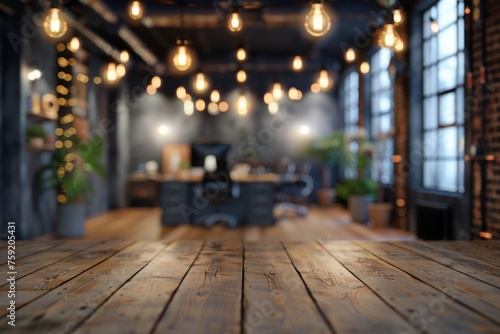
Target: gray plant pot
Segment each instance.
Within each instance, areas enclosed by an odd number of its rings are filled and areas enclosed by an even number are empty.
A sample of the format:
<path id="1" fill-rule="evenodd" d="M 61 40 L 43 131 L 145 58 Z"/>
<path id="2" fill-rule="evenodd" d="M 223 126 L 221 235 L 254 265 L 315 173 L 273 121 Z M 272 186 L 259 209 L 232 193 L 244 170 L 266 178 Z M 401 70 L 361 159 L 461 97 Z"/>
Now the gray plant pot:
<path id="1" fill-rule="evenodd" d="M 66 204 L 64 205 L 58 205 L 57 215 L 56 222 L 56 228 L 55 232 L 57 236 L 66 238 L 77 237 L 82 237 L 85 233 L 85 228 L 86 204 Z"/>
<path id="2" fill-rule="evenodd" d="M 368 221 L 369 217 L 368 208 L 370 204 L 374 202 L 374 195 L 350 195 L 348 199 L 348 208 L 351 214 L 352 218 L 354 222 L 364 223 Z"/>

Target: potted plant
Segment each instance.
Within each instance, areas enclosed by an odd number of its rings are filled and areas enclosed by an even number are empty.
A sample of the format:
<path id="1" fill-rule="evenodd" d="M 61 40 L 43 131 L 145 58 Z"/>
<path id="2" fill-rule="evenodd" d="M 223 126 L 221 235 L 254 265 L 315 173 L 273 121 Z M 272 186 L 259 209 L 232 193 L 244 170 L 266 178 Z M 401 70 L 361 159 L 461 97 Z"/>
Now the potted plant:
<path id="1" fill-rule="evenodd" d="M 41 125 L 37 124 L 33 124 L 29 126 L 28 126 L 26 130 L 26 134 L 28 141 L 29 144 L 34 147 L 38 148 L 43 147 L 43 146 L 46 142 L 47 134 L 45 130 Z"/>
<path id="2" fill-rule="evenodd" d="M 308 149 L 308 154 L 314 158 L 323 165 L 322 178 L 322 188 L 318 190 L 317 195 L 319 204 L 323 206 L 331 205 L 334 202 L 336 195 L 335 189 L 331 188 L 331 184 L 330 175 L 332 166 L 338 165 L 342 162 L 344 155 L 344 133 L 340 131 L 337 131 L 324 138 L 311 142 Z"/>
<path id="3" fill-rule="evenodd" d="M 59 237 L 79 237 L 84 235 L 84 225 L 86 214 L 86 202 L 87 196 L 92 190 L 91 184 L 89 178 L 89 173 L 94 173 L 104 177 L 106 172 L 99 160 L 100 160 L 103 149 L 103 139 L 99 136 L 95 136 L 86 141 L 82 141 L 75 136 L 68 139 L 72 144 L 57 150 L 53 153 L 51 162 L 40 170 L 40 177 L 42 181 L 48 182 L 59 191 L 57 199 L 58 203 L 55 232 Z"/>
<path id="4" fill-rule="evenodd" d="M 390 145 L 390 141 L 388 139 L 392 137 L 395 132 L 392 130 L 377 137 L 377 145 L 374 145 L 375 149 L 373 155 L 372 172 L 377 181 L 376 201 L 369 206 L 369 217 L 371 222 L 374 227 L 388 227 L 391 223 L 393 212 L 393 204 L 391 203 L 385 202 L 384 193 L 383 171 L 384 169 L 384 153 L 389 151 L 388 145 Z"/>

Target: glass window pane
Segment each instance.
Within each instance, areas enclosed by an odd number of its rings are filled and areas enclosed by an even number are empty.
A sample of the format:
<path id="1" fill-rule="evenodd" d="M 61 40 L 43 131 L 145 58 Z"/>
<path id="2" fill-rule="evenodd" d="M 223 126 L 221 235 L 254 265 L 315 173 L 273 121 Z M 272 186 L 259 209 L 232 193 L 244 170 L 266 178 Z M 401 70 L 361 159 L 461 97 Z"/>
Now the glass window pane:
<path id="1" fill-rule="evenodd" d="M 391 122 L 391 115 L 389 114 L 385 114 L 380 117 L 380 132 L 382 133 L 386 133 L 390 131 L 392 127 Z"/>
<path id="2" fill-rule="evenodd" d="M 454 24 L 444 30 L 440 31 L 438 35 L 439 42 L 438 47 L 438 56 L 440 60 L 457 53 L 457 26 Z"/>
<path id="3" fill-rule="evenodd" d="M 436 131 L 426 131 L 424 134 L 424 141 L 422 146 L 423 152 L 423 156 L 426 158 L 435 158 L 437 155 L 437 135 Z"/>
<path id="4" fill-rule="evenodd" d="M 423 44 L 423 63 L 425 67 L 429 66 L 431 63 L 431 42 L 430 40 L 426 40 Z"/>
<path id="5" fill-rule="evenodd" d="M 464 122 L 464 115 L 466 111 L 465 108 L 465 104 L 464 100 L 465 96 L 464 89 L 463 87 L 459 87 L 456 91 L 456 107 L 457 123 L 459 124 L 463 124 Z"/>
<path id="6" fill-rule="evenodd" d="M 457 57 L 451 57 L 439 63 L 438 67 L 439 71 L 438 78 L 439 76 L 438 85 L 439 91 L 447 90 L 455 87 L 457 83 Z"/>
<path id="7" fill-rule="evenodd" d="M 464 162 L 461 158 L 458 162 L 458 189 L 460 192 L 464 192 L 465 190 L 464 182 L 465 182 Z"/>
<path id="8" fill-rule="evenodd" d="M 454 192 L 458 190 L 458 183 L 457 185 L 458 177 L 458 164 L 456 160 L 443 160 L 438 162 L 438 189 L 446 191 L 454 191 Z"/>
<path id="9" fill-rule="evenodd" d="M 429 10 L 425 12 L 423 16 L 423 23 L 422 21 L 423 28 L 422 26 L 423 34 L 424 39 L 425 39 L 432 35 L 432 32 L 429 25 L 431 14 L 431 10 Z"/>
<path id="10" fill-rule="evenodd" d="M 464 50 L 465 38 L 465 33 L 464 20 L 462 19 L 461 18 L 458 22 L 458 49 L 460 50 Z"/>
<path id="11" fill-rule="evenodd" d="M 450 24 L 456 21 L 457 17 L 457 0 L 440 0 L 438 4 L 438 17 L 437 17 L 440 27 L 444 28 Z"/>
<path id="12" fill-rule="evenodd" d="M 465 138 L 464 127 L 459 127 L 458 130 L 458 155 L 460 158 L 464 156 Z"/>
<path id="13" fill-rule="evenodd" d="M 390 88 L 391 84 L 391 81 L 389 73 L 386 69 L 379 74 L 379 79 L 378 88 L 381 89 L 386 89 Z"/>
<path id="14" fill-rule="evenodd" d="M 460 52 L 458 55 L 458 70 L 457 77 L 458 81 L 456 82 L 460 85 L 463 85 L 465 80 L 465 61 L 464 52 Z"/>
<path id="15" fill-rule="evenodd" d="M 379 103 L 377 107 L 379 113 L 389 112 L 391 109 L 391 96 L 390 92 L 385 91 L 387 92 L 382 92 L 379 94 L 378 101 Z"/>
<path id="16" fill-rule="evenodd" d="M 431 54 L 430 58 L 432 63 L 433 63 L 437 62 L 438 58 L 438 40 L 437 36 L 433 36 L 431 40 Z"/>
<path id="17" fill-rule="evenodd" d="M 440 157 L 449 158 L 453 158 L 457 157 L 458 149 L 457 127 L 451 127 L 450 128 L 438 129 L 438 151 Z"/>
<path id="18" fill-rule="evenodd" d="M 439 121 L 440 125 L 446 125 L 455 123 L 455 114 L 456 110 L 455 101 L 456 103 L 455 96 L 455 92 L 451 92 L 446 94 L 439 97 Z"/>
<path id="19" fill-rule="evenodd" d="M 437 128 L 438 122 L 437 123 L 438 118 L 437 99 L 437 97 L 433 96 L 432 97 L 426 98 L 424 101 L 424 129 L 432 129 Z"/>
<path id="20" fill-rule="evenodd" d="M 430 188 L 434 188 L 436 185 L 436 161 L 432 160 L 426 160 L 423 165 L 423 169 L 424 173 L 423 182 L 424 187 Z"/>
<path id="21" fill-rule="evenodd" d="M 392 53 L 393 52 L 389 49 L 387 48 L 383 48 L 378 51 L 378 52 L 380 55 L 379 64 L 380 62 L 380 69 L 383 70 L 388 69 L 390 64 Z"/>

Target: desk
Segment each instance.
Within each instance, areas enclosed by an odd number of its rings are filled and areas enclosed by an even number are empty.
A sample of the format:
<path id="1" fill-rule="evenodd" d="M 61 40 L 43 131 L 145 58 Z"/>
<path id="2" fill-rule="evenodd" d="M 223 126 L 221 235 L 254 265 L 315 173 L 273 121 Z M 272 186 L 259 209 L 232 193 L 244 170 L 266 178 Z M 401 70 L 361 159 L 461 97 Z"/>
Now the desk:
<path id="1" fill-rule="evenodd" d="M 500 333 L 500 269 L 498 265 L 500 242 L 351 242 L 347 241 L 263 242 L 207 241 L 141 242 L 119 241 L 94 242 L 77 240 L 44 242 L 20 241 L 16 246 L 16 268 L 18 273 L 16 285 L 16 328 L 7 324 L 7 284 L 2 285 L 0 333 L 226 333 L 230 334 L 257 333 Z M 5 246 L 1 252 L 2 270 L 7 273 Z"/>
<path id="2" fill-rule="evenodd" d="M 193 223 L 198 219 L 216 212 L 228 214 L 238 217 L 243 224 L 260 225 L 273 225 L 275 221 L 273 214 L 275 184 L 279 179 L 277 174 L 251 174 L 244 176 L 232 176 L 233 184 L 239 187 L 239 196 L 230 200 L 226 203 L 214 205 L 209 203 L 207 199 L 203 197 L 198 189 L 202 181 L 203 175 L 179 175 L 168 174 L 159 176 L 155 179 L 160 183 L 160 205 L 162 209 L 162 225 L 176 225 L 186 223 Z"/>

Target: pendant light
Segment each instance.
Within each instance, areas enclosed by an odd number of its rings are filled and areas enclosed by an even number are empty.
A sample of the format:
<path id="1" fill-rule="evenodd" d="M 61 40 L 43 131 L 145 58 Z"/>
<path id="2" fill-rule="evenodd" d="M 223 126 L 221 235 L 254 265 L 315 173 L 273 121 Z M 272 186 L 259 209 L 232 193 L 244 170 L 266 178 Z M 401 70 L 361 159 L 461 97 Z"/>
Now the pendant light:
<path id="1" fill-rule="evenodd" d="M 44 31 L 47 36 L 53 39 L 59 39 L 63 37 L 66 33 L 68 29 L 68 25 L 66 20 L 62 17 L 62 13 L 60 8 L 51 8 L 43 21 L 42 26 Z"/>
<path id="2" fill-rule="evenodd" d="M 246 72 L 242 69 L 240 69 L 237 73 L 237 80 L 239 83 L 243 83 L 246 82 L 247 78 Z"/>
<path id="3" fill-rule="evenodd" d="M 395 8 L 393 12 L 393 21 L 395 26 L 399 26 L 404 23 L 404 15 L 402 10 L 398 8 Z"/>
<path id="4" fill-rule="evenodd" d="M 129 51 L 124 50 L 122 52 L 121 50 L 120 57 L 120 61 L 123 63 L 127 63 L 129 61 L 130 57 L 129 53 L 127 52 Z"/>
<path id="5" fill-rule="evenodd" d="M 186 90 L 183 86 L 179 86 L 176 91 L 176 95 L 178 99 L 183 100 L 185 99 L 186 95 Z"/>
<path id="6" fill-rule="evenodd" d="M 272 92 L 273 97 L 275 101 L 276 101 L 280 100 L 283 96 L 283 91 L 280 83 L 279 82 L 275 82 L 273 85 Z"/>
<path id="7" fill-rule="evenodd" d="M 211 102 L 218 103 L 220 99 L 220 94 L 217 90 L 213 90 L 211 93 L 210 97 L 211 101 Z"/>
<path id="8" fill-rule="evenodd" d="M 74 36 L 68 44 L 67 47 L 69 50 L 73 52 L 73 53 L 78 51 L 80 47 L 80 42 L 78 37 L 76 36 Z"/>
<path id="9" fill-rule="evenodd" d="M 370 64 L 366 61 L 365 61 L 360 64 L 360 72 L 363 74 L 368 74 L 370 71 Z"/>
<path id="10" fill-rule="evenodd" d="M 209 88 L 209 84 L 207 80 L 205 74 L 204 76 L 203 72 L 199 71 L 195 76 L 194 85 L 193 83 L 193 88 L 196 93 L 201 94 L 205 93 L 208 89 Z"/>
<path id="11" fill-rule="evenodd" d="M 237 103 L 237 113 L 243 116 L 247 114 L 248 112 L 248 100 L 246 96 L 244 91 L 242 90 L 238 98 Z"/>
<path id="12" fill-rule="evenodd" d="M 227 24 L 230 31 L 234 32 L 238 32 L 242 30 L 243 26 L 243 22 L 239 13 L 237 9 L 235 8 L 234 8 L 228 18 L 228 22 Z"/>
<path id="13" fill-rule="evenodd" d="M 393 24 L 385 24 L 381 29 L 379 33 L 378 39 L 378 43 L 381 48 L 387 48 L 394 49 L 400 38 Z"/>
<path id="14" fill-rule="evenodd" d="M 246 53 L 245 49 L 241 47 L 241 48 L 238 49 L 236 55 L 237 60 L 241 62 L 245 60 L 246 58 Z"/>
<path id="15" fill-rule="evenodd" d="M 356 61 L 357 57 L 355 50 L 352 48 L 348 48 L 345 53 L 344 58 L 348 63 L 352 63 Z"/>
<path id="16" fill-rule="evenodd" d="M 430 20 L 430 28 L 433 33 L 436 34 L 440 31 L 440 28 L 438 23 L 435 19 L 431 17 Z"/>
<path id="17" fill-rule="evenodd" d="M 294 57 L 292 63 L 292 69 L 296 72 L 300 72 L 303 68 L 303 62 L 302 58 L 298 55 Z"/>
<path id="18" fill-rule="evenodd" d="M 115 63 L 111 62 L 104 67 L 104 71 L 103 76 L 105 82 L 109 85 L 114 85 L 118 83 L 120 79 L 120 77 L 118 73 L 117 66 Z"/>
<path id="19" fill-rule="evenodd" d="M 138 20 L 142 18 L 144 14 L 144 8 L 140 1 L 132 1 L 129 6 L 128 12 L 131 19 L 132 18 L 134 20 Z"/>
<path id="20" fill-rule="evenodd" d="M 319 37 L 324 35 L 330 30 L 331 26 L 331 21 L 329 16 L 325 10 L 322 1 L 316 1 L 312 3 L 310 12 L 306 15 L 304 25 L 307 32 L 311 35 L 315 37 Z"/>
<path id="21" fill-rule="evenodd" d="M 185 72 L 190 69 L 193 63 L 193 57 L 192 53 L 190 49 L 187 45 L 187 41 L 182 41 L 178 40 L 177 42 L 178 46 L 174 50 L 172 58 L 172 62 L 175 69 L 181 72 Z"/>
<path id="22" fill-rule="evenodd" d="M 317 82 L 319 86 L 322 91 L 325 91 L 329 89 L 333 86 L 333 81 L 329 74 L 327 70 L 323 68 L 320 72 L 318 78 Z"/>

